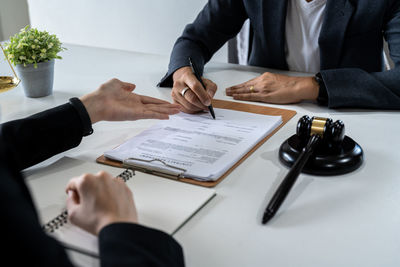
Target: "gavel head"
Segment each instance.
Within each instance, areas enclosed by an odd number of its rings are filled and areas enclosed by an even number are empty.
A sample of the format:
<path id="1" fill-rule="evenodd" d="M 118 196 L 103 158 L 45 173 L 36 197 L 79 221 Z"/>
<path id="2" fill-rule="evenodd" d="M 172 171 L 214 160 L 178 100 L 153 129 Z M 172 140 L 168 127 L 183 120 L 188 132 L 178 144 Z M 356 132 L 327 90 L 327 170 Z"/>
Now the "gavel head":
<path id="1" fill-rule="evenodd" d="M 302 141 L 307 142 L 309 138 L 313 135 L 318 135 L 322 138 L 323 142 L 335 146 L 341 144 L 344 138 L 345 134 L 345 128 L 344 124 L 340 119 L 333 123 L 333 120 L 329 118 L 314 117 L 310 118 L 309 116 L 305 115 L 299 119 L 297 126 L 297 134 Z"/>

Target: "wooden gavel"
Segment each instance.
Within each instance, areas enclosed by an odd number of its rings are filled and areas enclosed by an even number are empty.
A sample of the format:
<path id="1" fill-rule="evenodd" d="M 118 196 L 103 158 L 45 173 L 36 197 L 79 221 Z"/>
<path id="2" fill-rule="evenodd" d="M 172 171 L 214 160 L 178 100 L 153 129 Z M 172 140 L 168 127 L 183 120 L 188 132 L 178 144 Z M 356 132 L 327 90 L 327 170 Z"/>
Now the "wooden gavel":
<path id="1" fill-rule="evenodd" d="M 298 121 L 296 134 L 298 137 L 305 145 L 297 159 L 294 163 L 289 172 L 281 183 L 271 199 L 263 215 L 262 223 L 265 224 L 274 216 L 285 199 L 303 169 L 309 158 L 314 152 L 317 146 L 323 143 L 326 149 L 331 149 L 333 150 L 338 149 L 343 141 L 345 134 L 345 128 L 344 124 L 340 119 L 333 123 L 333 120 L 328 118 L 312 117 L 305 115 Z"/>
<path id="2" fill-rule="evenodd" d="M 339 146 L 342 142 L 344 138 L 345 134 L 345 128 L 344 124 L 340 119 L 333 123 L 333 120 L 329 118 L 314 117 L 310 118 L 309 116 L 305 115 L 299 121 L 297 125 L 297 129 L 296 133 L 299 138 L 304 142 L 308 142 L 305 148 L 309 145 L 311 149 L 314 149 L 319 143 L 321 141 L 330 148 L 334 148 Z M 307 163 L 307 158 L 303 160 Z M 301 156 L 298 157 L 301 158 Z"/>

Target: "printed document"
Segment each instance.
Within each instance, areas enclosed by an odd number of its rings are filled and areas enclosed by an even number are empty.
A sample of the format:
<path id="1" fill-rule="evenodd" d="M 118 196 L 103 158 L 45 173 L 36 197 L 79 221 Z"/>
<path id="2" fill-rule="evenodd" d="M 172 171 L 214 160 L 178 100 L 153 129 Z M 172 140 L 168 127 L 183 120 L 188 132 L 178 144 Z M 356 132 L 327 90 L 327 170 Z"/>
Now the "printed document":
<path id="1" fill-rule="evenodd" d="M 215 109 L 216 120 L 212 119 L 208 113 L 198 114 L 189 114 L 181 113 L 171 116 L 169 120 L 161 121 L 114 149 L 104 153 L 106 158 L 140 166 L 150 169 L 163 170 L 168 173 L 181 174 L 186 178 L 190 178 L 202 181 L 213 181 L 218 179 L 258 143 L 282 123 L 281 116 L 270 116 L 224 109 Z"/>

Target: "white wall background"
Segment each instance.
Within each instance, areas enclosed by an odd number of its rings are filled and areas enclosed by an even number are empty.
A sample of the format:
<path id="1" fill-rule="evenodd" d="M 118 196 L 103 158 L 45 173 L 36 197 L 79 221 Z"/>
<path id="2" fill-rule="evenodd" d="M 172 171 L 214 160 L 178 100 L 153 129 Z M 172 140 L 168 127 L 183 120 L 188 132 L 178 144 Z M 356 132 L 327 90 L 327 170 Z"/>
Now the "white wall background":
<path id="1" fill-rule="evenodd" d="M 27 2 L 26 0 L 0 0 L 0 41 L 7 40 L 11 36 L 18 32 L 22 28 L 29 24 L 29 20 Z"/>
<path id="2" fill-rule="evenodd" d="M 186 24 L 192 22 L 208 0 L 88 0 L 28 0 L 31 25 L 58 35 L 62 42 L 93 46 L 135 51 L 165 55 L 169 55 L 175 41 L 181 34 Z M 225 45 L 211 60 L 227 62 L 227 50 Z"/>

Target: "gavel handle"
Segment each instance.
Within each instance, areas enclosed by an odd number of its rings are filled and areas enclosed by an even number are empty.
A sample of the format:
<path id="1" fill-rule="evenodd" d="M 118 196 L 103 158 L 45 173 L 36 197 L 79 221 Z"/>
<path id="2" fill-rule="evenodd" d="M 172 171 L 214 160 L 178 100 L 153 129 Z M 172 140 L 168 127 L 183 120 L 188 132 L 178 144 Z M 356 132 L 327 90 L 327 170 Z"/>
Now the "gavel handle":
<path id="1" fill-rule="evenodd" d="M 299 156 L 291 168 L 289 172 L 281 183 L 271 199 L 265 211 L 263 216 L 262 223 L 265 224 L 273 217 L 287 196 L 302 170 L 304 166 L 307 162 L 310 156 L 314 151 L 316 147 L 319 143 L 321 139 L 320 135 L 314 134 L 310 138 L 307 144 L 303 149 Z"/>

